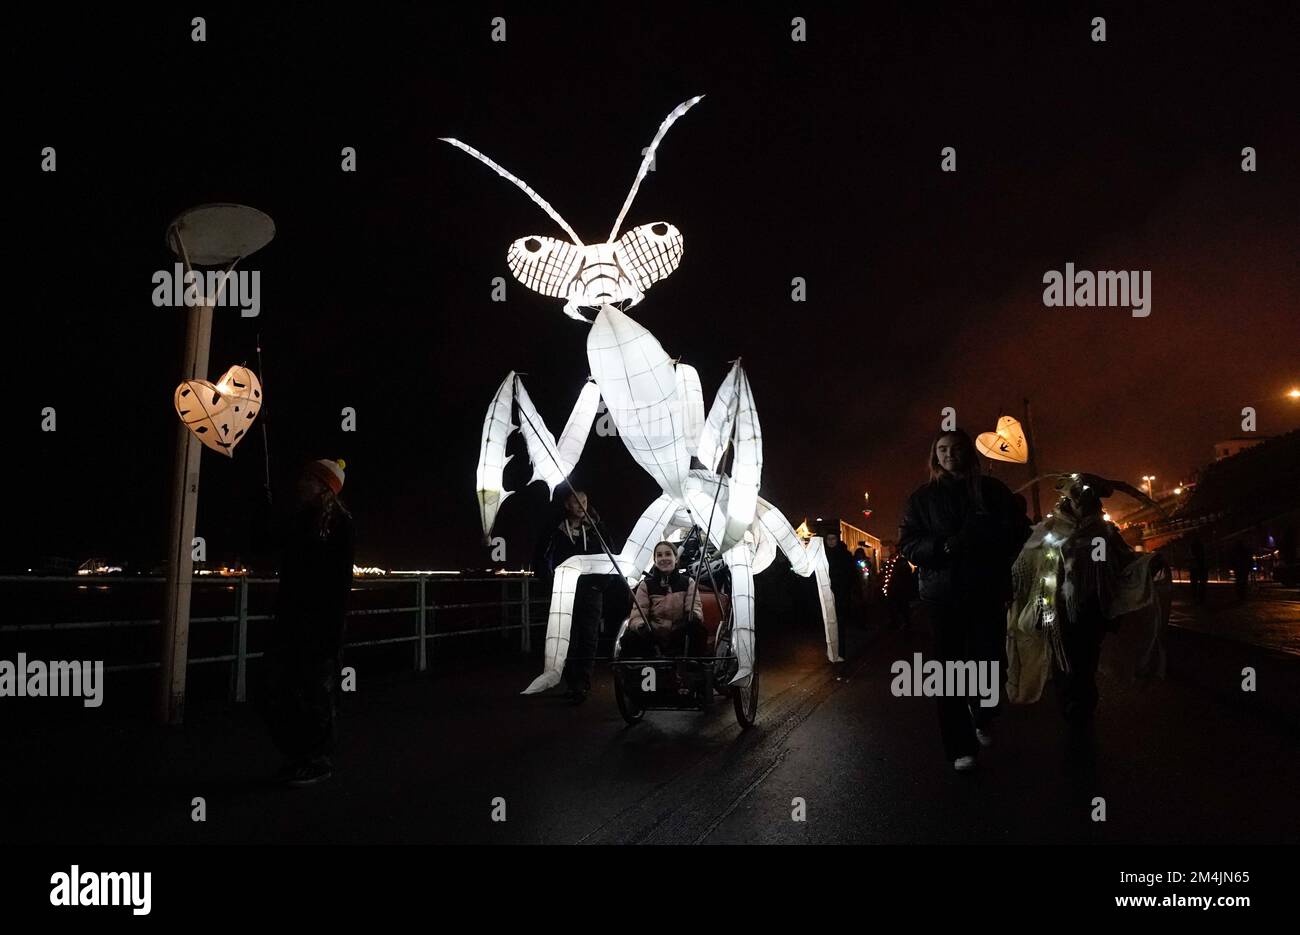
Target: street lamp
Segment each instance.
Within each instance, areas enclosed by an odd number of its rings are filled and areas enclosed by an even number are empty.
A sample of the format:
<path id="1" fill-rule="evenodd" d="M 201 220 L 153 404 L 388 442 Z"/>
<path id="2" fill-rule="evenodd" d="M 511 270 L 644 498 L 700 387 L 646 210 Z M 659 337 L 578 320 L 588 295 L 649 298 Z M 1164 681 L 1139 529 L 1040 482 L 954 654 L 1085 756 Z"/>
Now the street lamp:
<path id="1" fill-rule="evenodd" d="M 164 610 L 161 623 L 162 641 L 158 703 L 159 720 L 175 726 L 183 720 L 189 643 L 193 566 L 192 544 L 195 533 L 202 445 L 197 436 L 182 422 L 177 423 Z M 194 273 L 193 266 L 225 268 L 222 287 L 237 265 L 272 241 L 276 231 L 271 217 L 245 205 L 219 203 L 200 205 L 186 210 L 170 223 L 166 233 L 166 246 L 182 262 L 186 276 Z M 204 295 L 199 303 L 186 308 L 186 339 L 180 378 L 187 381 L 207 379 L 214 306 L 219 298 Z"/>
<path id="2" fill-rule="evenodd" d="M 1148 496 L 1153 498 L 1153 489 L 1152 482 L 1156 479 L 1156 475 L 1143 475 L 1142 479 L 1146 485 Z"/>

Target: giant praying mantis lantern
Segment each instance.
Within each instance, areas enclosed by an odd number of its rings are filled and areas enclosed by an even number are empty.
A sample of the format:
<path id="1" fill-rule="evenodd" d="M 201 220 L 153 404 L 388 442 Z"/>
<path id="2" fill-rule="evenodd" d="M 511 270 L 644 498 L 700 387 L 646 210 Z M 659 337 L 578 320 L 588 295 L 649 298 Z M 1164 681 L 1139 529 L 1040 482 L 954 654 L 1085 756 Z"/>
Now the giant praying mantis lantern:
<path id="1" fill-rule="evenodd" d="M 679 105 L 663 120 L 648 149 L 606 242 L 585 245 L 571 226 L 532 188 L 479 151 L 455 139 L 444 138 L 520 188 L 568 234 L 570 242 L 537 234 L 515 240 L 506 256 L 513 275 L 530 289 L 565 301 L 564 313 L 590 325 L 586 343 L 590 376 L 557 442 L 539 416 L 518 375 L 511 371 L 502 381 L 486 414 L 477 471 L 477 491 L 484 533 L 489 536 L 499 509 L 510 492 L 503 485 L 507 438 L 517 427 L 523 435 L 536 480 L 545 480 L 552 494 L 578 462 L 602 400 L 630 455 L 660 486 L 662 494 L 643 512 L 619 554 L 575 555 L 556 567 L 545 644 L 545 670 L 523 693 L 537 693 L 558 685 L 567 656 L 575 588 L 581 574 L 619 575 L 634 584 L 651 564 L 654 543 L 695 529 L 722 556 L 732 579 L 733 640 L 738 666 L 730 685 L 748 686 L 755 662 L 753 575 L 768 567 L 779 547 L 800 576 L 816 575 L 829 659 L 838 661 L 838 632 L 827 561 L 820 538 L 803 544 L 784 515 L 759 495 L 762 455 L 761 429 L 749 382 L 738 360 L 729 370 L 706 417 L 697 370 L 670 357 L 651 332 L 626 314 L 653 284 L 674 272 L 683 255 L 683 237 L 674 225 L 664 222 L 645 223 L 617 236 L 659 145 L 672 124 L 702 98 L 698 96 Z M 729 475 L 720 471 L 729 444 L 734 449 Z M 511 420 L 516 406 L 520 416 L 518 427 Z M 703 467 L 691 468 L 693 456 Z"/>

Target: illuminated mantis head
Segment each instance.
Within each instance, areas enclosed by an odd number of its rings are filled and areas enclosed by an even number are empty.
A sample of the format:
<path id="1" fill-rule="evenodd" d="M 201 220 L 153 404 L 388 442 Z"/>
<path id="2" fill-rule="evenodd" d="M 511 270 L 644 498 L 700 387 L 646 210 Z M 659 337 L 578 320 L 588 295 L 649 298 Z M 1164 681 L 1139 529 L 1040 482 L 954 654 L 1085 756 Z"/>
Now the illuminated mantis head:
<path id="1" fill-rule="evenodd" d="M 625 308 L 638 304 L 651 285 L 675 271 L 683 255 L 683 236 L 673 224 L 660 221 L 637 226 L 619 237 L 618 232 L 644 177 L 653 164 L 655 151 L 671 125 L 700 99 L 702 94 L 679 105 L 664 119 L 646 152 L 632 187 L 605 243 L 585 245 L 570 225 L 535 190 L 482 153 L 457 139 L 441 138 L 479 160 L 521 189 L 569 235 L 570 241 L 536 234 L 513 241 L 506 256 L 513 276 L 529 288 L 546 296 L 565 299 L 564 313 L 579 320 L 590 321 L 578 309 L 626 303 Z"/>

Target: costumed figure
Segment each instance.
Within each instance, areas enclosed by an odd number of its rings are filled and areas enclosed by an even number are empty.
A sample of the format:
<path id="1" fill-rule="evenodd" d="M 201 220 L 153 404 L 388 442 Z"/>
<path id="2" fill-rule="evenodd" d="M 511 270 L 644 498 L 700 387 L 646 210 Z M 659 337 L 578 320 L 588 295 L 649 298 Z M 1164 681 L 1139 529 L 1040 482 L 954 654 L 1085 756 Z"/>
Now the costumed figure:
<path id="1" fill-rule="evenodd" d="M 556 567 L 545 644 L 545 670 L 524 692 L 539 693 L 558 684 L 568 654 L 575 587 L 580 575 L 618 575 L 633 585 L 650 565 L 655 543 L 697 530 L 722 557 L 730 576 L 734 623 L 730 636 L 737 664 L 729 684 L 747 687 L 754 666 L 753 577 L 771 562 L 778 547 L 787 555 L 796 574 L 817 578 L 830 660 L 838 660 L 838 631 L 827 565 L 820 538 L 805 546 L 785 517 L 758 494 L 762 462 L 762 436 L 749 381 L 738 360 L 727 375 L 706 417 L 698 372 L 668 355 L 653 334 L 626 314 L 653 285 L 674 272 L 683 255 L 683 235 L 667 222 L 644 223 L 619 236 L 623 221 L 669 127 L 702 98 L 694 97 L 675 108 L 659 126 L 606 242 L 585 245 L 571 226 L 528 185 L 477 150 L 457 140 L 447 140 L 520 188 L 570 236 L 568 241 L 538 234 L 515 240 L 506 259 L 515 277 L 535 292 L 564 300 L 564 314 L 590 325 L 586 343 L 589 376 L 558 442 L 539 416 L 517 373 L 506 374 L 488 410 L 481 441 L 477 486 L 483 531 L 489 535 L 501 504 L 510 493 L 503 488 L 506 439 L 516 428 L 523 434 L 534 473 L 554 491 L 577 464 L 602 399 L 627 451 L 661 488 L 662 495 L 646 508 L 618 554 L 605 545 L 599 555 L 574 555 Z M 728 448 L 733 451 L 728 472 L 722 469 Z"/>
<path id="2" fill-rule="evenodd" d="M 1050 675 L 1057 673 L 1063 714 L 1070 722 L 1090 721 L 1097 702 L 1096 673 L 1103 636 L 1123 625 L 1140 627 L 1140 652 L 1132 670 L 1135 677 L 1163 677 L 1166 669 L 1163 636 L 1171 608 L 1171 579 L 1167 565 L 1159 553 L 1136 553 L 1125 543 L 1118 529 L 1103 517 L 1102 500 L 1121 491 L 1149 503 L 1149 499 L 1130 485 L 1084 473 L 1058 475 L 1057 490 L 1061 497 L 1054 511 L 1036 525 L 1012 569 L 1014 596 L 1008 619 L 1006 693 L 1010 703 L 1037 702 Z"/>

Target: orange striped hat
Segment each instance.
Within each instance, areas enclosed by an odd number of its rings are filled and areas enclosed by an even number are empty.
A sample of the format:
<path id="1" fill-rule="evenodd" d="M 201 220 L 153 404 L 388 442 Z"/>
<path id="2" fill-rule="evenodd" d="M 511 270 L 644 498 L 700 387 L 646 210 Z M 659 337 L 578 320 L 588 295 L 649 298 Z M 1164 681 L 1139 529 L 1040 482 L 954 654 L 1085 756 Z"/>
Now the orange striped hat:
<path id="1" fill-rule="evenodd" d="M 339 494 L 344 484 L 346 463 L 341 459 L 337 460 L 321 459 L 307 464 L 309 471 L 328 485 L 335 495 Z"/>

